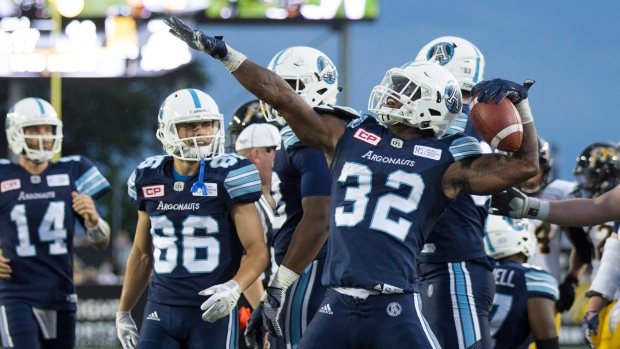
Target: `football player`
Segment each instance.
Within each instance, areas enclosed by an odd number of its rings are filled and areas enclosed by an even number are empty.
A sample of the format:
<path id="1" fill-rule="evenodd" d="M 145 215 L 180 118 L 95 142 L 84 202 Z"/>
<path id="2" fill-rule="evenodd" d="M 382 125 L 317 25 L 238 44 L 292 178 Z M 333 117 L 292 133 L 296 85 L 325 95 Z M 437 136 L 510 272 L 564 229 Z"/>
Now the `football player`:
<path id="1" fill-rule="evenodd" d="M 490 312 L 490 324 L 493 343 L 492 347 L 497 349 L 504 348 L 526 348 L 534 340 L 538 349 L 559 349 L 558 338 L 554 317 L 555 310 L 554 304 L 559 295 L 558 284 L 554 277 L 547 272 L 540 268 L 526 263 L 536 252 L 536 238 L 534 234 L 534 226 L 526 220 L 518 221 L 499 216 L 489 215 L 487 222 L 487 233 L 484 243 L 487 253 L 497 260 L 498 264 L 494 270 L 496 289 L 492 308 Z"/>
<path id="2" fill-rule="evenodd" d="M 20 100 L 9 111 L 5 121 L 8 144 L 13 153 L 19 156 L 19 162 L 14 164 L 5 159 L 0 159 L 0 240 L 2 251 L 0 258 L 0 331 L 3 347 L 28 349 L 39 348 L 75 348 L 76 309 L 77 295 L 73 280 L 73 240 L 76 221 L 83 227 L 88 240 L 95 248 L 102 249 L 109 244 L 110 228 L 106 221 L 99 215 L 94 201 L 112 189 L 93 162 L 82 156 L 61 157 L 56 163 L 50 161 L 54 155 L 60 152 L 63 136 L 62 123 L 53 107 L 45 100 L 31 97 Z"/>
<path id="3" fill-rule="evenodd" d="M 442 347 L 464 349 L 479 344 L 483 348 L 491 348 L 488 313 L 492 304 L 495 287 L 493 272 L 495 262 L 488 257 L 484 249 L 484 228 L 491 196 L 459 195 L 436 223 L 426 241 L 419 259 L 420 287 L 423 313 Z M 424 46 L 416 56 L 416 60 L 426 60 L 438 63 L 451 72 L 457 80 L 463 97 L 463 110 L 446 134 L 450 135 L 460 132 L 477 139 L 485 153 L 492 153 L 491 148 L 477 133 L 469 119 L 469 106 L 467 102 L 470 97 L 471 88 L 483 79 L 485 62 L 482 54 L 478 48 L 470 42 L 462 38 L 449 36 L 437 38 Z"/>
<path id="4" fill-rule="evenodd" d="M 272 226 L 271 222 L 274 216 L 273 208 L 269 203 L 267 197 L 271 197 L 269 190 L 272 179 L 272 170 L 276 153 L 276 149 L 280 148 L 281 138 L 278 128 L 271 124 L 266 123 L 263 117 L 260 123 L 252 123 L 243 128 L 235 138 L 235 149 L 238 154 L 249 159 L 255 165 L 258 170 L 261 182 L 262 192 L 261 198 L 256 204 L 261 221 L 266 243 L 272 242 L 273 237 Z M 249 309 L 256 309 L 259 304 L 267 282 L 271 272 L 270 268 L 266 268 L 259 278 L 246 289 L 239 301 L 240 306 L 249 305 L 247 316 L 250 315 Z M 243 335 L 239 335 L 240 346 L 245 347 L 245 340 Z M 259 102 L 256 100 L 256 105 L 260 107 Z M 269 256 L 273 256 L 270 250 Z M 242 330 L 245 329 L 242 322 Z"/>
<path id="5" fill-rule="evenodd" d="M 329 218 L 329 204 L 331 185 L 331 176 L 323 153 L 302 143 L 288 125 L 281 130 L 283 141 L 281 149 L 277 151 L 272 189 L 277 200 L 277 205 L 273 245 L 276 264 L 280 266 L 276 275 L 279 280 L 282 273 L 289 273 L 296 281 L 289 286 L 284 284 L 278 288 L 268 288 L 267 292 L 286 290 L 280 306 L 282 310 L 278 321 L 273 317 L 275 313 L 270 311 L 270 304 L 263 308 L 267 328 L 276 337 L 271 340 L 273 348 L 289 348 L 297 345 L 305 329 L 317 311 L 325 295 L 326 289 L 321 283 L 327 247 L 325 243 L 328 234 Z M 286 81 L 297 94 L 312 107 L 320 107 L 333 112 L 344 109 L 335 106 L 339 90 L 337 70 L 331 60 L 322 52 L 310 47 L 299 46 L 285 49 L 274 56 L 267 67 Z M 253 327 L 247 330 L 248 345 L 252 345 L 261 328 L 260 314 L 254 314 Z M 270 106 L 265 104 L 267 120 L 286 124 L 285 120 Z"/>
<path id="6" fill-rule="evenodd" d="M 556 305 L 556 321 L 559 331 L 560 321 L 560 313 L 570 309 L 574 301 L 579 279 L 584 272 L 591 259 L 591 246 L 583 229 L 579 227 L 565 227 L 538 220 L 532 218 L 531 222 L 536 226 L 535 232 L 538 243 L 538 251 L 529 261 L 529 263 L 540 267 L 554 276 L 559 284 L 560 296 Z M 553 178 L 553 158 L 549 143 L 539 137 L 538 142 L 539 165 L 540 169 L 536 176 L 523 183 L 519 187 L 523 192 L 530 196 L 545 200 L 562 200 L 575 197 L 574 193 L 576 184 L 569 181 Z M 560 267 L 560 259 L 561 239 L 562 231 L 567 236 L 573 247 L 570 254 L 568 270 L 562 282 Z"/>
<path id="7" fill-rule="evenodd" d="M 506 80 L 496 79 L 481 83 L 472 88 L 472 93 L 480 91 L 480 102 L 498 103 L 507 96 L 516 104 L 522 118 L 524 133 L 523 146 L 511 157 L 499 154 L 482 154 L 477 140 L 460 134 L 441 138 L 462 110 L 462 96 L 455 78 L 444 68 L 434 63 L 417 61 L 387 71 L 381 84 L 374 88 L 369 99 L 369 109 L 378 116 L 347 121 L 310 106 L 277 74 L 254 63 L 222 41 L 191 29 L 174 16 L 165 20 L 172 33 L 192 47 L 218 59 L 246 89 L 278 111 L 303 143 L 324 152 L 332 175 L 330 234 L 322 282 L 328 287 L 325 298 L 301 339 L 297 348 L 411 347 L 430 348 L 439 346 L 420 311 L 416 266 L 418 254 L 434 223 L 458 194 L 490 194 L 516 185 L 537 173 L 536 132 L 526 93 L 533 82 L 528 80 L 523 86 Z M 270 292 L 265 302 L 275 311 L 277 320 L 284 292 Z M 296 276 L 288 273 L 276 277 L 270 287 L 277 288 L 292 283 Z"/>
<path id="8" fill-rule="evenodd" d="M 613 189 L 620 181 L 620 161 L 618 152 L 615 144 L 604 142 L 595 142 L 585 147 L 578 156 L 573 173 L 577 182 L 576 194 L 578 197 L 589 198 L 597 197 Z M 620 348 L 620 333 L 614 342 L 612 338 L 612 334 L 608 325 L 609 321 L 610 310 L 618 299 L 619 293 L 604 294 L 606 288 L 600 288 L 600 280 L 593 283 L 585 296 L 589 298 L 588 311 L 584 317 L 584 327 L 590 330 L 592 334 L 586 337 L 586 341 L 594 348 Z M 617 227 L 614 228 L 615 222 L 610 221 L 602 224 L 586 227 L 589 240 L 594 248 L 594 258 L 592 262 L 592 279 L 596 279 L 607 241 L 612 233 L 618 233 Z M 594 325 L 594 317 L 598 318 L 598 326 Z"/>
<path id="9" fill-rule="evenodd" d="M 620 321 L 620 308 L 618 300 L 620 293 L 620 244 L 618 241 L 618 223 L 614 232 L 605 240 L 604 249 L 600 262 L 596 263 L 598 267 L 589 290 L 586 294 L 589 298 L 587 310 L 583 320 L 582 328 L 584 332 L 584 341 L 593 349 L 616 349 L 620 348 L 620 331 L 618 331 L 618 324 Z"/>
<path id="10" fill-rule="evenodd" d="M 156 134 L 168 156 L 149 157 L 140 164 L 128 179 L 128 194 L 138 209 L 138 219 L 133 247 L 128 259 L 127 270 L 116 318 L 117 334 L 124 348 L 203 348 L 206 343 L 216 348 L 236 347 L 239 322 L 236 303 L 241 293 L 254 282 L 267 265 L 267 252 L 260 220 L 255 204 L 260 197 L 261 182 L 256 167 L 247 159 L 235 154 L 223 153 L 224 143 L 223 117 L 213 99 L 204 92 L 194 89 L 183 89 L 170 94 L 160 107 Z M 140 337 L 130 313 L 144 289 L 150 283 Z M 245 260 L 240 261 L 245 249 Z"/>
<path id="11" fill-rule="evenodd" d="M 525 217 L 535 218 L 553 223 L 578 226 L 588 226 L 588 235 L 594 246 L 595 258 L 592 262 L 593 268 L 600 263 L 595 260 L 602 260 L 597 270 L 595 280 L 587 293 L 591 298 L 588 312 L 584 317 L 584 329 L 589 345 L 603 345 L 601 335 L 597 337 L 596 333 L 610 333 L 603 328 L 609 321 L 600 321 L 598 312 L 613 300 L 617 289 L 620 285 L 619 253 L 616 241 L 617 236 L 614 232 L 614 221 L 620 220 L 620 212 L 616 208 L 620 201 L 620 193 L 618 186 L 620 169 L 616 145 L 610 143 L 596 142 L 586 147 L 579 155 L 574 171 L 578 184 L 576 192 L 581 198 L 558 201 L 544 201 L 528 197 L 519 191 L 512 189 L 493 197 L 493 206 L 498 213 L 516 218 Z M 610 261 L 604 269 L 603 263 L 606 259 Z M 603 245 L 606 253 L 601 254 Z"/>

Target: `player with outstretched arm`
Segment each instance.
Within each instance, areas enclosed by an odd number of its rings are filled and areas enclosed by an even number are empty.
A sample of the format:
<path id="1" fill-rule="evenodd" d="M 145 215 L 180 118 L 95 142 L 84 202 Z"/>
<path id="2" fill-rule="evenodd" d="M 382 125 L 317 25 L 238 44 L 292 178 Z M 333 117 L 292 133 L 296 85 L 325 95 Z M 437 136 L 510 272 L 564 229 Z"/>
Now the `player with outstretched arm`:
<path id="1" fill-rule="evenodd" d="M 300 349 L 312 348 L 395 347 L 438 348 L 437 342 L 421 313 L 415 266 L 424 241 L 434 223 L 459 193 L 490 194 L 512 187 L 537 173 L 536 132 L 527 98 L 530 82 L 523 85 L 500 79 L 489 80 L 475 86 L 471 93 L 480 91 L 479 101 L 497 103 L 507 96 L 516 104 L 522 117 L 524 132 L 522 147 L 511 157 L 499 154 L 481 154 L 478 140 L 459 134 L 441 139 L 462 109 L 462 96 L 456 80 L 445 68 L 430 62 L 413 62 L 388 70 L 382 83 L 372 90 L 368 108 L 379 118 L 365 117 L 349 123 L 331 115 L 317 112 L 293 91 L 287 82 L 273 72 L 254 63 L 222 41 L 189 28 L 176 17 L 164 20 L 172 33 L 190 46 L 219 60 L 245 88 L 279 112 L 304 144 L 323 151 L 332 172 L 331 218 L 327 257 L 322 282 L 329 288 L 319 311 L 308 326 L 298 345 Z M 284 291 L 268 295 L 264 305 L 271 307 L 276 320 Z M 287 276 L 272 285 L 292 283 Z"/>

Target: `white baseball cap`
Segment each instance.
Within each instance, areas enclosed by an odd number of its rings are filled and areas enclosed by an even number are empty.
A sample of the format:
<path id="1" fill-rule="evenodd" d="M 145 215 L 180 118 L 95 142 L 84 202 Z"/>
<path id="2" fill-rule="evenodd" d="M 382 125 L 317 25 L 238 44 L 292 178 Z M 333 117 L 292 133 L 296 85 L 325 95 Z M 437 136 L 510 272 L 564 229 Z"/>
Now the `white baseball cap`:
<path id="1" fill-rule="evenodd" d="M 279 149 L 281 141 L 281 137 L 278 129 L 276 126 L 266 123 L 255 123 L 248 126 L 242 130 L 237 139 L 235 145 L 235 150 L 238 151 L 240 150 L 258 147 L 275 147 Z"/>

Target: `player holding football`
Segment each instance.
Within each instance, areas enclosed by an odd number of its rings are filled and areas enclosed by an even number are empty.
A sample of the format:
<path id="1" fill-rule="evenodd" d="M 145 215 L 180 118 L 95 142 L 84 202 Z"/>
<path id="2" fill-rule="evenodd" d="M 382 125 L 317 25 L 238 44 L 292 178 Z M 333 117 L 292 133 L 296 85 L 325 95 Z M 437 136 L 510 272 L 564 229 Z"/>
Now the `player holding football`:
<path id="1" fill-rule="evenodd" d="M 47 102 L 39 98 L 25 98 L 16 103 L 8 112 L 5 124 L 9 147 L 19 158 L 19 164 L 13 164 L 5 159 L 0 159 L 0 242 L 2 249 L 0 260 L 0 331 L 3 347 L 28 349 L 43 348 L 75 348 L 76 310 L 77 296 L 73 278 L 73 240 L 76 221 L 83 227 L 88 240 L 95 248 L 102 249 L 109 244 L 110 228 L 106 221 L 99 216 L 94 200 L 100 198 L 112 188 L 92 162 L 83 156 L 62 157 L 56 162 L 50 162 L 51 157 L 60 152 L 63 137 L 62 123 L 53 107 Z"/>
<path id="2" fill-rule="evenodd" d="M 491 334 L 493 339 L 493 348 L 526 348 L 533 340 L 538 348 L 559 348 L 558 339 L 554 317 L 555 310 L 554 304 L 559 294 L 557 282 L 554 277 L 542 269 L 526 263 L 536 252 L 536 238 L 534 234 L 534 226 L 526 220 L 517 221 L 499 216 L 489 215 L 486 228 L 485 249 L 490 256 L 497 259 L 498 263 L 494 271 L 496 285 L 497 289 L 490 315 Z"/>
<path id="3" fill-rule="evenodd" d="M 465 349 L 477 344 L 484 348 L 491 348 L 491 340 L 489 326 L 489 312 L 495 292 L 495 285 L 493 273 L 494 261 L 488 257 L 484 249 L 485 224 L 491 196 L 459 195 L 436 223 L 426 241 L 419 259 L 418 268 L 420 275 L 420 293 L 423 306 L 423 313 L 442 347 Z M 456 37 L 440 37 L 426 44 L 417 55 L 415 60 L 426 60 L 438 63 L 451 72 L 457 80 L 463 96 L 463 110 L 446 134 L 450 135 L 460 132 L 477 139 L 484 153 L 492 153 L 491 147 L 482 139 L 469 120 L 470 107 L 467 103 L 472 87 L 483 79 L 485 60 L 479 49 L 469 41 Z"/>
<path id="4" fill-rule="evenodd" d="M 330 234 L 323 282 L 328 288 L 325 299 L 300 341 L 297 348 L 398 347 L 434 348 L 439 346 L 420 311 L 416 267 L 418 252 L 436 220 L 459 193 L 474 194 L 490 194 L 516 185 L 537 173 L 536 132 L 527 100 L 527 91 L 531 83 L 521 85 L 501 79 L 486 81 L 474 88 L 482 102 L 499 102 L 507 95 L 517 105 L 523 121 L 524 142 L 513 157 L 497 154 L 482 155 L 477 140 L 459 134 L 449 137 L 441 138 L 461 111 L 462 99 L 459 87 L 454 78 L 445 68 L 431 62 L 415 62 L 388 71 L 381 85 L 374 87 L 369 103 L 370 110 L 378 114 L 380 122 L 371 117 L 355 120 L 350 123 L 329 114 L 315 111 L 291 89 L 288 83 L 270 70 L 257 65 L 219 39 L 192 30 L 175 17 L 164 20 L 172 33 L 192 47 L 219 59 L 239 82 L 252 93 L 278 111 L 303 143 L 323 151 L 331 167 L 332 177 Z M 284 290 L 269 294 L 265 301 L 274 309 L 277 319 Z"/>
<path id="5" fill-rule="evenodd" d="M 277 152 L 274 168 L 274 182 L 272 186 L 277 202 L 276 221 L 282 221 L 275 233 L 273 243 L 276 263 L 280 266 L 274 280 L 281 280 L 283 275 L 290 275 L 289 280 L 296 280 L 290 285 L 282 284 L 278 287 L 269 287 L 266 293 L 279 292 L 283 289 L 287 290 L 280 307 L 282 311 L 277 322 L 269 303 L 265 304 L 263 311 L 264 325 L 275 337 L 272 347 L 279 348 L 295 347 L 312 317 L 316 314 L 327 290 L 321 283 L 327 248 L 325 243 L 328 234 L 331 176 L 322 151 L 305 146 L 287 125 L 281 130 L 283 145 Z M 357 116 L 347 112 L 341 107 L 333 107 L 336 103 L 336 96 L 340 90 L 338 83 L 338 73 L 332 61 L 323 52 L 310 47 L 298 46 L 285 49 L 274 56 L 267 67 L 283 78 L 310 107 L 316 107 L 351 118 Z M 261 313 L 256 313 L 248 327 L 247 336 L 249 345 L 254 346 L 262 328 Z M 287 123 L 276 110 L 266 105 L 266 119 L 283 124 Z"/>
<path id="6" fill-rule="evenodd" d="M 262 227 L 255 204 L 261 193 L 261 184 L 256 167 L 247 159 L 234 154 L 223 154 L 224 141 L 223 118 L 212 98 L 203 92 L 193 89 L 183 89 L 170 94 L 159 109 L 157 136 L 168 155 L 151 157 L 142 162 L 128 179 L 128 194 L 139 210 L 134 244 L 128 260 L 127 269 L 116 320 L 117 334 L 124 348 L 203 348 L 206 343 L 215 348 L 236 347 L 239 323 L 236 303 L 242 291 L 252 284 L 266 267 L 267 254 Z M 138 333 L 130 313 L 150 279 L 149 293 L 139 338 Z M 246 255 L 241 263 L 241 257 L 245 249 Z"/>

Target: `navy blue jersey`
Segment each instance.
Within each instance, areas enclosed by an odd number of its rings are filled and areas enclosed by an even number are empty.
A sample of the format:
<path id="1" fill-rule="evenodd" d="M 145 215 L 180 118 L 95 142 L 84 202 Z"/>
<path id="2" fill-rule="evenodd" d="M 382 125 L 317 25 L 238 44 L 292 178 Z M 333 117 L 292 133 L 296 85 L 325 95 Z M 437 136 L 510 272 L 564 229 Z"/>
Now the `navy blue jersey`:
<path id="1" fill-rule="evenodd" d="M 4 159 L 0 159 L 0 242 L 3 255 L 10 260 L 12 271 L 11 278 L 0 280 L 0 303 L 25 302 L 37 308 L 61 310 L 76 310 L 77 298 L 73 281 L 73 238 L 77 219 L 82 224 L 84 219 L 72 210 L 72 191 L 88 195 L 96 200 L 111 189 L 109 183 L 91 161 L 82 156 L 68 156 L 50 164 L 41 175 L 31 175 L 19 165 L 13 164 Z"/>
<path id="2" fill-rule="evenodd" d="M 483 240 L 485 232 L 485 223 L 490 203 L 490 196 L 483 196 L 462 194 L 457 197 L 447 210 L 436 223 L 431 233 L 425 242 L 424 248 L 420 256 L 420 262 L 435 263 L 450 263 L 478 259 L 482 261 L 487 261 Z M 468 121 L 469 105 L 464 105 L 463 110 L 447 133 L 449 135 L 462 132 L 466 135 L 476 138 L 480 143 L 483 152 L 490 153 L 491 149 L 486 142 L 482 139 L 474 128 L 472 123 Z"/>
<path id="3" fill-rule="evenodd" d="M 331 175 L 323 152 L 306 146 L 297 138 L 288 125 L 281 130 L 282 146 L 277 150 L 273 169 L 276 179 L 272 188 L 277 205 L 276 210 L 278 217 L 282 222 L 274 232 L 273 246 L 275 253 L 275 262 L 280 265 L 285 256 L 296 228 L 303 216 L 302 199 L 311 196 L 330 196 L 331 186 Z M 319 252 L 316 258 L 324 258 L 326 253 L 326 244 Z"/>
<path id="4" fill-rule="evenodd" d="M 148 299 L 156 303 L 172 306 L 200 306 L 205 300 L 205 296 L 199 296 L 198 292 L 211 286 L 229 281 L 239 269 L 243 249 L 229 211 L 235 204 L 250 203 L 259 200 L 261 193 L 260 181 L 256 167 L 248 159 L 232 154 L 225 154 L 220 157 L 205 163 L 203 180 L 207 189 L 207 193 L 192 193 L 191 187 L 198 179 L 198 173 L 185 181 L 176 181 L 172 174 L 173 158 L 168 156 L 157 156 L 148 158 L 139 165 L 128 180 L 128 192 L 131 199 L 140 211 L 145 211 L 150 218 L 153 247 L 153 270 Z"/>
<path id="5" fill-rule="evenodd" d="M 445 171 L 452 163 L 466 157 L 478 156 L 482 153 L 477 139 L 459 134 L 439 139 L 432 138 L 400 139 L 371 117 L 351 122 L 338 142 L 331 167 L 332 175 L 331 217 L 327 261 L 322 281 L 327 286 L 350 287 L 381 290 L 385 293 L 417 291 L 415 266 L 424 240 L 430 232 L 436 221 L 452 201 L 443 193 L 442 180 Z"/>
<path id="6" fill-rule="evenodd" d="M 527 302 L 529 298 L 543 297 L 555 301 L 559 298 L 558 284 L 554 277 L 542 269 L 532 265 L 509 261 L 500 261 L 494 271 L 496 287 L 496 292 L 493 304 L 489 316 L 490 320 L 491 334 L 496 349 L 505 348 L 513 348 L 526 349 L 532 341 L 530 326 L 527 313 Z"/>

